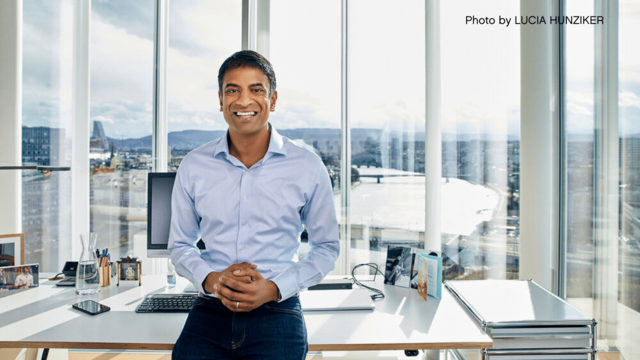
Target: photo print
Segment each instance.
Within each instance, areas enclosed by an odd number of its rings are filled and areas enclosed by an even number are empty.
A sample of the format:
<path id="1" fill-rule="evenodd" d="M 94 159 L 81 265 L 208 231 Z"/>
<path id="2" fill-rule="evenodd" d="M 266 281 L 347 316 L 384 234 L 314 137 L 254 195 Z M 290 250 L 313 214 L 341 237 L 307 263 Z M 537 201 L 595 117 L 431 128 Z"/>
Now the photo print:
<path id="1" fill-rule="evenodd" d="M 33 288 L 39 285 L 39 264 L 28 264 L 30 265 L 18 266 L 0 267 L 0 291 Z"/>
<path id="2" fill-rule="evenodd" d="M 137 263 L 121 263 L 121 269 L 120 280 L 131 281 L 136 281 L 138 280 Z"/>
<path id="3" fill-rule="evenodd" d="M 411 279 L 412 271 L 413 255 L 410 247 L 388 246 L 387 257 L 385 271 L 385 279 L 384 283 L 404 287 L 409 287 Z"/>
<path id="4" fill-rule="evenodd" d="M 0 235 L 0 267 L 15 266 L 24 264 L 24 255 L 23 251 L 24 245 L 24 234 L 10 234 L 8 235 Z"/>

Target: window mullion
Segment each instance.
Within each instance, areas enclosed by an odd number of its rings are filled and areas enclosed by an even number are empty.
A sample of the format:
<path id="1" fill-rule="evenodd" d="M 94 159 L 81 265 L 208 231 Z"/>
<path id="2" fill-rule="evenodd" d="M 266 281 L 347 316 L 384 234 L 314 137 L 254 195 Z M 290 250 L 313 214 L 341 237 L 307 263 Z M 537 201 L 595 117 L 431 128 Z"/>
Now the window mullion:
<path id="1" fill-rule="evenodd" d="M 158 172 L 166 172 L 168 159 L 168 130 L 166 84 L 167 84 L 167 59 L 168 37 L 168 0 L 156 0 L 155 5 L 154 67 L 153 126 L 152 135 L 153 167 L 153 171 Z"/>
<path id="2" fill-rule="evenodd" d="M 348 274 L 350 265 L 350 258 L 349 254 L 351 239 L 350 200 L 351 188 L 351 136 L 349 120 L 349 51 L 349 0 L 342 0 L 341 7 L 342 16 L 341 37 L 342 41 L 341 54 L 341 134 L 342 138 L 340 183 L 341 199 L 340 230 L 341 248 L 340 255 L 336 263 L 336 272 L 339 274 Z"/>

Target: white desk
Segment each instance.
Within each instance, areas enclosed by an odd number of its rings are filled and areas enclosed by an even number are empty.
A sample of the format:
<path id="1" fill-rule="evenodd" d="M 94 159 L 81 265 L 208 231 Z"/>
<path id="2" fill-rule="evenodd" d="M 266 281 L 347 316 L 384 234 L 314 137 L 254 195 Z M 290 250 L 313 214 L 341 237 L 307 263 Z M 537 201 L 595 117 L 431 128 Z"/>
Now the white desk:
<path id="1" fill-rule="evenodd" d="M 55 288 L 52 282 L 43 282 L 38 288 L 0 293 L 0 348 L 51 348 L 96 349 L 171 350 L 181 331 L 186 320 L 187 313 L 153 314 L 138 314 L 133 311 L 147 293 L 178 292 L 188 283 L 182 278 L 174 289 L 167 289 L 164 276 L 144 276 L 140 287 L 136 282 L 127 282 L 103 288 L 100 293 L 90 296 L 76 296 L 74 288 Z M 444 288 L 442 300 L 431 299 L 425 303 L 418 297 L 415 290 L 383 285 L 378 281 L 377 286 L 385 291 L 386 299 L 377 302 L 375 311 L 345 311 L 305 313 L 310 351 L 377 350 L 491 348 L 492 341 Z M 111 307 L 111 311 L 94 317 L 72 309 L 71 304 L 90 298 Z"/>

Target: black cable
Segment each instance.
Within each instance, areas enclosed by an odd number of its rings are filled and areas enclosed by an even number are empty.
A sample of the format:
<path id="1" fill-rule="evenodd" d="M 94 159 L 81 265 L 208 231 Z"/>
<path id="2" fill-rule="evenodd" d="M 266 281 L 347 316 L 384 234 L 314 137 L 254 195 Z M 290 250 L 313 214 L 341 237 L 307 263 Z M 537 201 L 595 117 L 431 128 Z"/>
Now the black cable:
<path id="1" fill-rule="evenodd" d="M 60 275 L 63 275 L 64 273 L 61 273 L 63 272 L 57 274 L 50 280 L 59 280 L 56 278 Z"/>
<path id="2" fill-rule="evenodd" d="M 384 277 L 385 274 L 380 271 L 377 264 L 373 263 L 362 263 L 364 264 L 359 264 L 355 266 L 352 270 L 352 277 L 355 284 L 359 286 L 368 289 L 376 294 L 371 295 L 372 300 L 384 299 L 385 297 L 383 291 L 363 284 L 356 279 L 355 272 L 356 269 L 364 266 L 368 266 L 376 271 L 374 274 L 374 282 L 378 272 Z"/>

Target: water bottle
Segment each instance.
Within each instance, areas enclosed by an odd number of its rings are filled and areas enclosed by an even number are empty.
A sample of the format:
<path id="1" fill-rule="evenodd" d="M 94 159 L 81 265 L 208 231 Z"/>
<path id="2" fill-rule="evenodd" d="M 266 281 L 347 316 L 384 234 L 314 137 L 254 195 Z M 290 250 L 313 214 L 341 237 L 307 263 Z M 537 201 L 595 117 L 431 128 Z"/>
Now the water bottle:
<path id="1" fill-rule="evenodd" d="M 176 276 L 175 269 L 172 263 L 171 259 L 169 259 L 168 262 L 167 285 L 168 283 L 169 287 L 174 287 L 176 284 Z"/>
<path id="2" fill-rule="evenodd" d="M 98 263 L 94 256 L 95 256 L 95 246 L 97 238 L 97 233 L 80 234 L 82 245 L 82 252 L 78 264 L 76 275 L 76 294 L 81 295 L 89 295 L 94 294 L 100 291 L 100 283 Z"/>

